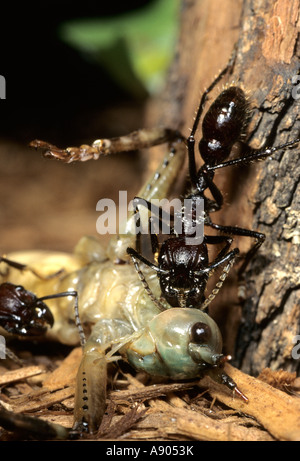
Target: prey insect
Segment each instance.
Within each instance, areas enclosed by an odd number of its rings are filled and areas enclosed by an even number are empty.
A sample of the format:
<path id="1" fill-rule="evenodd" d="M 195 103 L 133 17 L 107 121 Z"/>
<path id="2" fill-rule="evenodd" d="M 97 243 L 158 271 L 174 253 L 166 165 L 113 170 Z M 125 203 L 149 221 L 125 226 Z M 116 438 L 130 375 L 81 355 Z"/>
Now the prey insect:
<path id="1" fill-rule="evenodd" d="M 42 281 L 29 271 L 22 273 L 11 266 L 7 277 L 11 283 L 21 284 L 31 289 L 40 296 L 41 290 L 46 297 L 47 293 L 77 291 L 79 302 L 79 316 L 85 332 L 91 328 L 91 332 L 83 347 L 83 356 L 77 375 L 74 417 L 74 431 L 96 432 L 105 410 L 107 363 L 121 357 L 128 361 L 134 368 L 145 371 L 152 375 L 167 377 L 174 380 L 200 378 L 207 375 L 216 381 L 223 384 L 247 402 L 246 397 L 231 378 L 226 374 L 224 367 L 230 356 L 222 354 L 222 339 L 219 329 L 213 319 L 207 314 L 197 309 L 174 307 L 165 302 L 163 310 L 149 297 L 139 279 L 127 253 L 127 247 L 134 247 L 136 238 L 134 213 L 127 221 L 123 234 L 112 237 L 108 247 L 104 249 L 95 239 L 85 238 L 80 241 L 73 255 L 30 252 L 17 253 L 9 255 L 9 259 L 19 261 L 41 272 L 45 275 L 64 269 L 58 276 Z M 162 199 L 168 195 L 168 191 L 180 171 L 185 155 L 185 143 L 175 142 L 153 177 L 142 189 L 138 195 L 146 200 L 153 198 Z M 70 300 L 66 298 L 48 300 L 54 319 L 54 324 L 47 334 L 67 344 L 78 344 L 78 333 Z M 146 266 L 145 272 L 149 286 L 156 299 L 160 297 L 160 289 L 156 275 Z M 6 415 L 0 413 L 1 424 L 5 425 Z"/>
<path id="2" fill-rule="evenodd" d="M 159 278 L 162 294 L 172 306 L 188 306 L 205 308 L 218 292 L 218 286 L 206 301 L 203 297 L 208 277 L 213 270 L 227 262 L 233 262 L 238 253 L 238 248 L 227 253 L 232 241 L 232 236 L 244 236 L 256 240 L 245 256 L 238 273 L 242 275 L 251 259 L 265 240 L 263 233 L 235 226 L 221 225 L 214 223 L 211 218 L 211 213 L 220 210 L 223 204 L 223 196 L 214 181 L 215 170 L 221 168 L 242 163 L 248 163 L 266 158 L 278 150 L 283 149 L 298 143 L 298 139 L 273 148 L 252 149 L 242 140 L 245 134 L 249 115 L 248 101 L 244 93 L 240 88 L 232 86 L 223 91 L 209 108 L 202 122 L 202 137 L 199 143 L 199 149 L 204 165 L 197 171 L 195 159 L 195 134 L 198 128 L 207 96 L 228 69 L 227 67 L 203 94 L 190 135 L 186 140 L 177 132 L 169 130 L 143 130 L 124 137 L 110 140 L 97 140 L 90 146 L 61 150 L 40 141 L 33 142 L 32 146 L 48 148 L 46 155 L 53 156 L 67 162 L 93 158 L 97 158 L 102 154 L 132 149 L 138 146 L 144 147 L 160 143 L 169 138 L 187 144 L 189 159 L 189 170 L 192 189 L 186 197 L 195 204 L 199 198 L 204 201 L 205 218 L 204 222 L 206 226 L 218 231 L 222 235 L 204 237 L 204 242 L 198 245 L 186 245 L 185 228 L 182 234 L 174 236 L 174 230 L 170 229 L 172 237 L 165 240 L 160 248 L 155 234 L 151 233 L 151 245 L 153 254 L 158 254 L 156 264 L 146 259 L 138 249 L 131 248 L 127 249 L 147 290 L 147 283 L 138 262 L 144 263 L 155 270 Z M 225 242 L 225 246 L 217 255 L 214 261 L 209 262 L 207 255 L 207 244 L 217 244 Z M 227 160 L 234 146 L 239 145 L 243 155 L 232 160 Z M 137 209 L 140 203 L 153 211 L 153 205 L 137 196 L 134 201 Z M 221 276 L 224 279 L 229 267 L 227 263 Z M 164 210 L 157 208 L 156 214 L 161 217 Z M 206 190 L 211 193 L 213 200 L 206 196 Z M 217 285 L 223 285 L 221 279 Z"/>

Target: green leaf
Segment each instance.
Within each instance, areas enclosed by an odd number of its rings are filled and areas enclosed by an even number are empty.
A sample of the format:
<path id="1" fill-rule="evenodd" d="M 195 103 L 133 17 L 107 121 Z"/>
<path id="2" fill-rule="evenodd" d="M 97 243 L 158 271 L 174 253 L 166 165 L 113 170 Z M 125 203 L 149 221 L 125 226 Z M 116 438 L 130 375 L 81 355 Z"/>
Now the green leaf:
<path id="1" fill-rule="evenodd" d="M 166 71 L 174 55 L 178 26 L 179 0 L 157 0 L 150 5 L 132 12 L 106 19 L 100 18 L 74 20 L 63 23 L 59 29 L 59 35 L 65 42 L 84 53 L 90 58 L 105 66 L 115 80 L 128 91 L 137 95 L 146 91 L 150 93 L 159 91 L 164 80 Z"/>

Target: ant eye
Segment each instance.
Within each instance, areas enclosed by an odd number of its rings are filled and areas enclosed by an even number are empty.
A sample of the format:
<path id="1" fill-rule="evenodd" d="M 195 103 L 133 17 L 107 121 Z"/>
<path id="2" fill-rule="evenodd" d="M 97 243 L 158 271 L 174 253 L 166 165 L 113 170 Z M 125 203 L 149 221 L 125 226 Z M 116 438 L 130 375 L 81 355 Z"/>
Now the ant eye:
<path id="1" fill-rule="evenodd" d="M 211 331 L 210 327 L 206 324 L 201 322 L 197 322 L 192 326 L 191 331 L 191 342 L 199 344 L 203 343 L 207 343 L 211 336 Z"/>

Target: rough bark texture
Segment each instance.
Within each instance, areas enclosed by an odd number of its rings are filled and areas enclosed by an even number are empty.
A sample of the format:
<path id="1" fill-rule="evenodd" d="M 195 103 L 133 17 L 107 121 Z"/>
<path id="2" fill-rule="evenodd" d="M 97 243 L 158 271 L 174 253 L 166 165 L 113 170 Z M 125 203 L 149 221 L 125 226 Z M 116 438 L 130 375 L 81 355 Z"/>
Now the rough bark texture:
<path id="1" fill-rule="evenodd" d="M 255 149 L 265 143 L 276 146 L 299 136 L 299 105 L 295 97 L 296 87 L 292 80 L 299 72 L 299 0 L 258 1 L 254 0 L 201 1 L 185 0 L 182 4 L 181 31 L 176 57 L 169 76 L 167 88 L 156 110 L 152 107 L 149 113 L 149 123 L 155 121 L 173 128 L 178 128 L 188 136 L 201 93 L 226 64 L 237 43 L 237 56 L 232 77 L 224 81 L 213 91 L 209 103 L 219 93 L 224 84 L 233 82 L 243 88 L 249 97 L 253 111 L 248 132 L 247 139 Z M 299 292 L 300 257 L 299 252 L 299 146 L 279 152 L 265 161 L 241 167 L 232 167 L 217 172 L 216 181 L 225 195 L 226 207 L 214 215 L 214 222 L 257 230 L 266 234 L 266 241 L 250 264 L 245 275 L 245 300 L 241 309 L 237 296 L 237 280 L 233 276 L 212 307 L 212 314 L 222 323 L 226 349 L 235 354 L 235 364 L 247 372 L 256 375 L 265 367 L 292 371 L 299 370 L 300 361 L 292 358 L 293 339 L 299 332 L 300 315 Z M 242 252 L 249 248 L 250 238 L 235 238 L 235 242 Z M 242 324 L 236 336 L 236 326 Z"/>

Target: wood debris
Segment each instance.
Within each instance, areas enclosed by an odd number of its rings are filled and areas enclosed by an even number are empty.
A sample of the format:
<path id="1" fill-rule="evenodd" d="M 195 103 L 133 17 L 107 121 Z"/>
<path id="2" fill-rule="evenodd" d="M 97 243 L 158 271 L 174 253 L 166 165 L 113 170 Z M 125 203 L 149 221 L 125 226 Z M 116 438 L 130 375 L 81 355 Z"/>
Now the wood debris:
<path id="1" fill-rule="evenodd" d="M 44 367 L 38 366 L 27 366 L 29 367 L 19 368 L 15 370 L 8 371 L 4 374 L 0 376 L 0 386 L 6 385 L 14 383 L 18 381 L 25 380 L 28 378 L 35 376 L 44 372 Z"/>
<path id="2" fill-rule="evenodd" d="M 248 397 L 249 404 L 231 395 L 230 391 L 207 378 L 200 381 L 172 383 L 168 382 L 144 384 L 140 378 L 124 372 L 121 379 L 114 382 L 114 389 L 108 391 L 107 410 L 98 433 L 91 439 L 128 440 L 170 440 L 251 441 L 300 440 L 300 402 L 298 398 L 273 387 L 259 379 L 251 377 L 226 364 L 226 370 Z M 1 387 L 0 404 L 10 411 L 37 416 L 47 421 L 71 428 L 74 403 L 74 391 L 76 371 L 80 362 L 81 352 L 80 348 L 75 348 L 53 372 L 47 372 L 44 366 L 29 366 L 3 372 L 0 378 Z M 9 440 L 9 432 L 0 429 L 0 440 Z M 43 378 L 39 385 L 31 379 L 38 374 Z"/>

